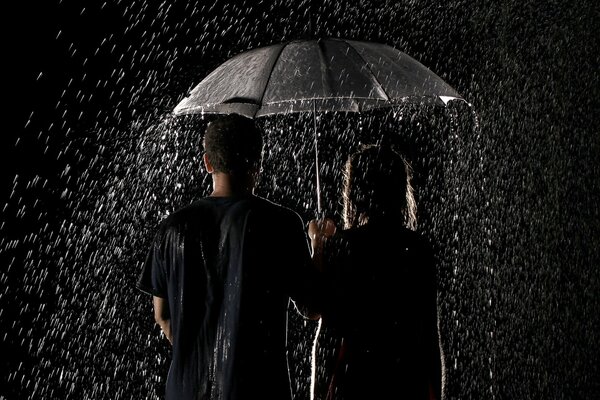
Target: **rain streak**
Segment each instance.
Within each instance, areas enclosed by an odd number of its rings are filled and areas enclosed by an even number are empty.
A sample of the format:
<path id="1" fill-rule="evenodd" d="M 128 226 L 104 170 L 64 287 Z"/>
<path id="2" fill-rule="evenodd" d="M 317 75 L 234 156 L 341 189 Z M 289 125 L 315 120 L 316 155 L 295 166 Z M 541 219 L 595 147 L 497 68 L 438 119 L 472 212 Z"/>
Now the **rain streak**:
<path id="1" fill-rule="evenodd" d="M 338 221 L 341 216 L 340 188 L 344 160 L 360 144 L 377 142 L 385 134 L 408 155 L 413 167 L 418 210 L 418 229 L 434 243 L 438 261 L 440 334 L 445 368 L 444 399 L 589 399 L 600 393 L 598 355 L 600 264 L 600 138 L 598 134 L 599 58 L 592 1 L 570 4 L 506 1 L 472 5 L 465 2 L 363 1 L 176 1 L 155 2 L 111 0 L 88 6 L 57 0 L 39 10 L 20 10 L 39 25 L 35 41 L 25 34 L 20 55 L 38 49 L 42 55 L 21 71 L 26 86 L 16 119 L 19 125 L 5 146 L 6 172 L 0 219 L 0 334 L 7 358 L 3 362 L 0 399 L 161 399 L 171 351 L 153 320 L 151 299 L 134 287 L 157 223 L 170 213 L 209 192 L 210 180 L 201 165 L 201 133 L 213 116 L 206 114 L 174 116 L 173 109 L 201 79 L 230 57 L 250 49 L 299 39 L 338 38 L 383 43 L 401 50 L 434 71 L 467 101 L 447 103 L 408 103 L 362 113 L 324 112 L 267 116 L 256 119 L 265 132 L 265 159 L 257 193 L 294 209 L 307 221 L 317 213 L 314 126 L 317 134 L 321 202 L 324 213 Z M 312 350 L 317 324 L 290 314 L 290 369 L 297 400 L 310 399 Z M 323 384 L 325 370 L 318 364 L 332 352 L 326 331 L 319 331 L 322 342 L 316 350 L 316 385 Z"/>

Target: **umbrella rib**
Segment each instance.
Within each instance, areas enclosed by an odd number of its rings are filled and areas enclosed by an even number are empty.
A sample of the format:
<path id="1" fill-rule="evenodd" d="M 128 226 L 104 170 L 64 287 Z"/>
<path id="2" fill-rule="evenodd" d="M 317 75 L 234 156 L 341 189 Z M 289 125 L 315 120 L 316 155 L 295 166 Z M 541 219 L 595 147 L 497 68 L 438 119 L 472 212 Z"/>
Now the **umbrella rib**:
<path id="1" fill-rule="evenodd" d="M 320 38 L 317 42 L 320 63 L 321 79 L 323 85 L 323 89 L 326 95 L 328 93 L 332 94 L 332 85 L 330 84 L 331 78 L 327 70 L 327 63 L 325 58 L 324 43 Z"/>
<path id="2" fill-rule="evenodd" d="M 276 65 L 284 49 L 289 43 L 290 42 L 283 44 L 282 44 L 275 59 L 274 59 L 272 67 L 265 85 L 259 102 L 259 108 L 263 103 L 264 97 L 268 87 Z"/>
<path id="3" fill-rule="evenodd" d="M 370 73 L 370 79 L 378 86 L 382 93 L 386 96 L 385 100 L 389 101 L 390 97 L 383 87 L 382 85 L 374 74 L 368 62 L 362 56 L 348 41 L 344 40 L 344 41 L 348 46 L 355 53 L 368 69 Z"/>

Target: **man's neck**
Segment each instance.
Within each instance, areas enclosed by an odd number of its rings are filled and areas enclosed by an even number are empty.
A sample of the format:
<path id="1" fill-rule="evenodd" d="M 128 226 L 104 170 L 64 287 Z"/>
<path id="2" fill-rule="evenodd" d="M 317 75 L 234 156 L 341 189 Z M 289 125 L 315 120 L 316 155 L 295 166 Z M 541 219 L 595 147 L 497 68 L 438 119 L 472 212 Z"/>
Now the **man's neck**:
<path id="1" fill-rule="evenodd" d="M 212 173 L 213 185 L 213 190 L 210 196 L 213 197 L 235 197 L 249 195 L 253 194 L 253 181 L 251 178 L 247 178 L 239 180 L 234 178 L 230 175 L 222 173 Z"/>

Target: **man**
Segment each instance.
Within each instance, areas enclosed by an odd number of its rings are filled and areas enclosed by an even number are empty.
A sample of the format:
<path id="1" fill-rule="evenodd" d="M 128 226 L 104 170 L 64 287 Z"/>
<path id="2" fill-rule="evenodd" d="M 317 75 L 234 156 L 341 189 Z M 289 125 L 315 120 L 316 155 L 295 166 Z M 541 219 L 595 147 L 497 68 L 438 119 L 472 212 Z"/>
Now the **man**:
<path id="1" fill-rule="evenodd" d="M 228 115 L 211 122 L 205 131 L 203 161 L 207 172 L 212 175 L 213 190 L 211 194 L 173 213 L 162 222 L 156 235 L 138 283 L 140 289 L 153 295 L 155 319 L 172 345 L 172 359 L 166 386 L 166 400 L 292 399 L 286 352 L 286 333 L 287 311 L 290 299 L 305 311 L 316 308 L 317 274 L 312 265 L 303 223 L 298 213 L 252 194 L 261 167 L 263 143 L 261 133 L 252 120 L 238 115 Z"/>

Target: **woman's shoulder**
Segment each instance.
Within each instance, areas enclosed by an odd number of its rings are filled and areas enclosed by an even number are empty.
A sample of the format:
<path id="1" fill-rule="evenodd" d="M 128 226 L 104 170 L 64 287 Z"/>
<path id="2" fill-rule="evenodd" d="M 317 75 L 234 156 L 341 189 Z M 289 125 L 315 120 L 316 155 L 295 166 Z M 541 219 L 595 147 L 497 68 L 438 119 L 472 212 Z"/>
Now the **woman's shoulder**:
<path id="1" fill-rule="evenodd" d="M 338 231 L 335 236 L 337 242 L 354 246 L 358 243 L 361 243 L 361 247 L 368 247 L 372 246 L 383 247 L 396 247 L 401 246 L 404 248 L 410 248 L 419 253 L 431 253 L 432 249 L 429 239 L 421 232 L 413 230 L 403 226 L 384 224 L 367 224 L 360 227 L 347 229 Z"/>

